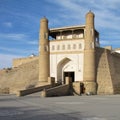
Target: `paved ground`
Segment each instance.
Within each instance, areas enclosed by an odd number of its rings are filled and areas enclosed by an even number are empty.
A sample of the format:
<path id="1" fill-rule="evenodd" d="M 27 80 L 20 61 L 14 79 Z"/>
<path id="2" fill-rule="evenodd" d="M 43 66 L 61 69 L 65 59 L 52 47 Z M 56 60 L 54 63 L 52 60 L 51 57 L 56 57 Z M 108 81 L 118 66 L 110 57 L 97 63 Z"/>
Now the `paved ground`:
<path id="1" fill-rule="evenodd" d="M 13 95 L 1 95 L 0 98 L 0 120 L 120 120 L 120 95 L 100 96 L 74 96 L 62 97 L 42 98 L 39 97 L 39 94 L 35 94 L 33 95 L 22 97 L 19 98 Z"/>

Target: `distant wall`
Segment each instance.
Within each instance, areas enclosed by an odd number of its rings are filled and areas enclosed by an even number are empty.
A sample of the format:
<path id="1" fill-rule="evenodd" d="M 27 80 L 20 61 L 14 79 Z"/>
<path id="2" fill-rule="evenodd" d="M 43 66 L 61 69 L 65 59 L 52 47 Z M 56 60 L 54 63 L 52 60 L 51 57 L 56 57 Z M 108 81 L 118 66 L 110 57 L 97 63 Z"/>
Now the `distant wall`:
<path id="1" fill-rule="evenodd" d="M 31 57 L 21 58 L 13 59 L 13 67 L 18 67 L 20 65 L 33 61 L 38 59 L 38 56 L 35 56 Z"/>
<path id="2" fill-rule="evenodd" d="M 1 70 L 0 73 L 0 90 L 1 92 L 5 90 L 6 89 L 8 90 L 9 88 L 11 94 L 12 93 L 16 93 L 16 91 L 24 89 L 32 88 L 33 87 L 37 84 L 38 78 L 38 60 L 34 60 L 34 61 L 29 62 L 20 66 L 16 68 L 14 68 L 7 70 Z"/>

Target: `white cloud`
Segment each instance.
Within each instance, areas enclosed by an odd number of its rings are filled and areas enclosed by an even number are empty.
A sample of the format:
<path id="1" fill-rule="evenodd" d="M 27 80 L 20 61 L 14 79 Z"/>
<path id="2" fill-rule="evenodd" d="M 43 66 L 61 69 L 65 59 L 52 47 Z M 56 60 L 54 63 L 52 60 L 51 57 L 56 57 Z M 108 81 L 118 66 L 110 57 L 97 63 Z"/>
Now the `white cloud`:
<path id="1" fill-rule="evenodd" d="M 11 22 L 4 22 L 3 25 L 9 28 L 11 28 L 13 26 Z"/>
<path id="2" fill-rule="evenodd" d="M 37 54 L 38 52 L 38 48 L 34 47 L 31 48 L 27 47 L 21 48 L 17 49 L 19 48 L 15 48 L 11 47 L 13 48 L 5 47 L 0 46 L 0 51 L 3 51 L 9 53 L 20 55 L 22 54 L 22 55 L 26 56 L 32 53 Z"/>
<path id="3" fill-rule="evenodd" d="M 12 60 L 15 58 L 21 58 L 21 56 L 14 55 L 8 54 L 0 54 L 0 69 L 5 68 L 12 67 Z"/>
<path id="4" fill-rule="evenodd" d="M 20 42 L 25 44 L 28 45 L 26 44 L 31 45 L 38 45 L 38 40 L 31 40 L 30 36 L 26 34 L 16 33 L 18 34 L 14 33 L 6 33 L 8 34 L 4 33 L 0 33 L 0 37 L 1 41 L 2 39 L 6 40 L 4 39 L 8 40 L 13 41 L 11 40 L 16 41 L 20 41 Z M 1 47 L 0 46 L 0 48 L 1 48 Z"/>
<path id="5" fill-rule="evenodd" d="M 38 40 L 29 40 L 27 43 L 27 44 L 34 45 L 38 45 Z"/>
<path id="6" fill-rule="evenodd" d="M 17 48 L 15 48 L 11 47 L 13 48 L 9 47 L 4 47 L 0 46 L 0 50 L 8 52 L 14 52 L 21 53 L 23 51 L 19 49 Z"/>
<path id="7" fill-rule="evenodd" d="M 19 34 L 15 33 L 7 33 L 9 34 L 4 33 L 0 33 L 0 38 L 1 40 L 4 39 L 17 40 L 23 40 L 27 38 L 28 36 L 24 34 L 21 34 L 17 33 Z"/>
<path id="8" fill-rule="evenodd" d="M 24 19 L 23 23 L 24 22 L 25 25 L 27 19 L 27 23 L 32 22 L 38 24 L 39 19 L 38 16 L 35 16 L 32 14 L 24 12 L 25 13 L 21 13 L 22 10 L 18 12 L 14 12 L 14 11 L 8 9 L 4 9 L 4 12 L 12 16 L 18 20 L 20 20 L 22 19 L 20 18 Z M 20 23 L 21 22 L 23 21 L 20 21 Z"/>

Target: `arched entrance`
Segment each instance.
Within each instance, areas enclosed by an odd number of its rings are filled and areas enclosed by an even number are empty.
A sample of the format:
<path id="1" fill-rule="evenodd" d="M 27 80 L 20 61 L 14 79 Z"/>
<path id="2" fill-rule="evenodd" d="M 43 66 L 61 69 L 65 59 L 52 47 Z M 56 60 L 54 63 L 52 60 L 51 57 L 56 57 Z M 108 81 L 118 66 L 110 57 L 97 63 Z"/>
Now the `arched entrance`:
<path id="1" fill-rule="evenodd" d="M 58 82 L 66 83 L 65 82 L 65 77 L 72 77 L 72 80 L 74 83 L 75 79 L 75 70 L 76 68 L 72 60 L 68 58 L 65 58 L 63 59 L 58 63 L 57 68 L 57 78 Z"/>

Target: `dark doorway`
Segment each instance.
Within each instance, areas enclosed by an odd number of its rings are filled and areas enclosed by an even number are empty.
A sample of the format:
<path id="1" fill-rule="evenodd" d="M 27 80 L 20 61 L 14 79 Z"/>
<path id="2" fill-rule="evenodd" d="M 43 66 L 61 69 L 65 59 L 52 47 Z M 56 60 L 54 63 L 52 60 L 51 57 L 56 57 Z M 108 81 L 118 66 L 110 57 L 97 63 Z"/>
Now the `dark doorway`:
<path id="1" fill-rule="evenodd" d="M 65 82 L 65 77 L 71 77 L 72 78 L 72 82 L 74 82 L 75 78 L 74 76 L 74 72 L 64 72 L 64 84 Z"/>
<path id="2" fill-rule="evenodd" d="M 85 88 L 83 83 L 80 83 L 80 94 L 84 94 L 85 92 Z"/>

